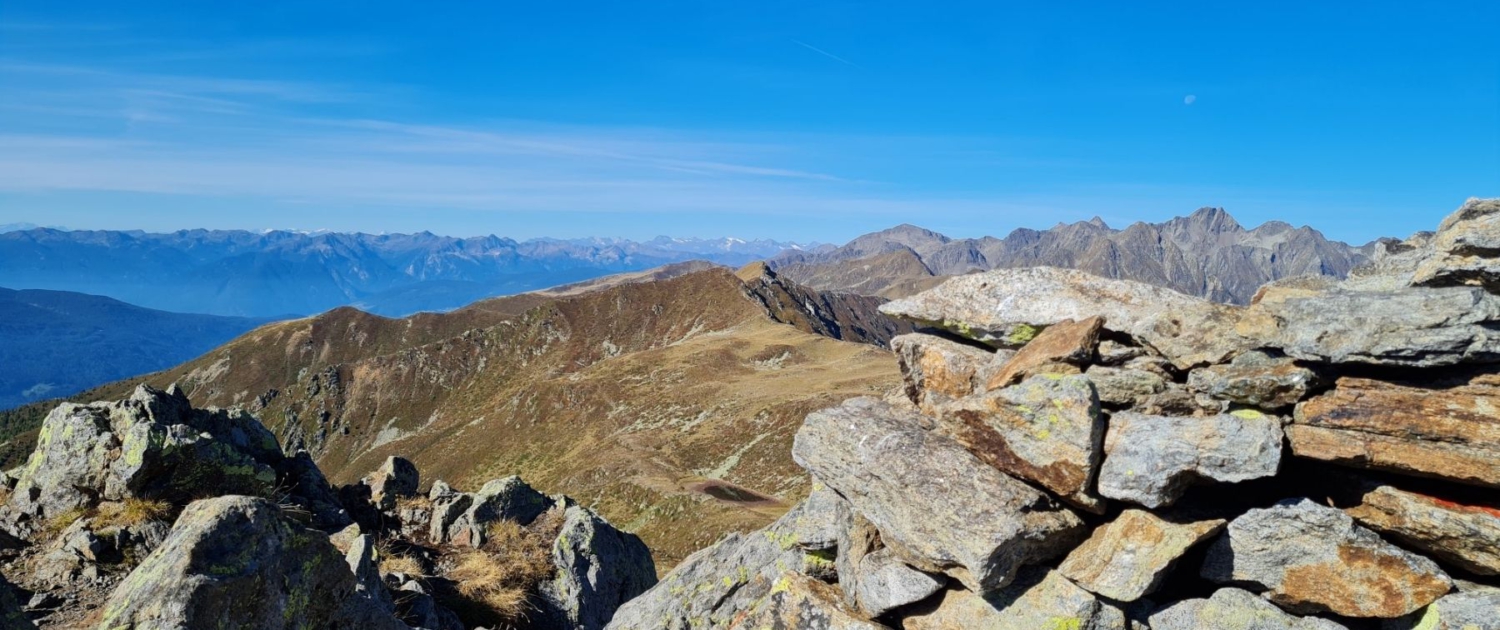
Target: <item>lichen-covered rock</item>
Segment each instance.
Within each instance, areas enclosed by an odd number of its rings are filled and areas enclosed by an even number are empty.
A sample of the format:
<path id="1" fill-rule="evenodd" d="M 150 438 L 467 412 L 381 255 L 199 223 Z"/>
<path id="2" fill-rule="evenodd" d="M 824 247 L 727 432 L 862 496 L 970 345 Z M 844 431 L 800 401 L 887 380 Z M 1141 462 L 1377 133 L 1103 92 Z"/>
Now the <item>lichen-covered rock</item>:
<path id="1" fill-rule="evenodd" d="M 767 528 L 747 534 L 730 534 L 714 545 L 690 555 L 653 587 L 620 607 L 607 626 L 611 630 L 699 630 L 728 627 L 741 614 L 769 595 L 784 573 L 801 565 L 806 552 L 797 546 L 796 521 L 803 516 L 804 505 L 800 504 Z"/>
<path id="2" fill-rule="evenodd" d="M 895 337 L 891 342 L 902 374 L 906 396 L 915 404 L 924 409 L 972 394 L 982 383 L 981 374 L 994 358 L 995 353 L 938 336 L 919 333 L 912 333 Z"/>
<path id="3" fill-rule="evenodd" d="M 239 411 L 193 409 L 181 391 L 174 387 L 164 392 L 142 384 L 125 400 L 111 403 L 61 404 L 44 419 L 36 446 L 4 506 L 0 508 L 0 525 L 19 536 L 30 535 L 48 520 L 71 510 L 93 508 L 103 501 L 120 501 L 132 498 L 160 499 L 183 503 L 193 498 L 231 494 L 270 496 L 280 487 L 287 501 L 304 506 L 311 513 L 322 507 L 328 523 L 338 523 L 340 515 L 323 502 L 337 503 L 321 474 L 310 477 L 299 459 L 284 457 L 273 435 L 252 416 Z"/>
<path id="4" fill-rule="evenodd" d="M 1072 551 L 1058 568 L 1060 573 L 1085 589 L 1117 601 L 1133 602 L 1154 591 L 1180 557 L 1190 548 L 1220 531 L 1226 522 L 1219 519 L 1179 523 L 1170 522 L 1143 510 L 1126 509 L 1113 521 L 1096 529 L 1089 539 Z"/>
<path id="5" fill-rule="evenodd" d="M 1005 586 L 1021 566 L 1059 555 L 1082 536 L 1082 523 L 1076 515 L 1046 495 L 982 462 L 954 440 L 922 429 L 916 417 L 898 412 L 878 400 L 861 398 L 809 415 L 794 439 L 793 458 L 819 481 L 834 489 L 879 530 L 883 543 L 909 565 L 925 571 L 947 573 L 975 591 L 984 592 Z"/>
<path id="6" fill-rule="evenodd" d="M 729 626 L 729 630 L 882 630 L 888 626 L 873 622 L 846 608 L 839 599 L 837 589 L 821 582 L 798 574 L 789 572 L 780 577 L 767 596 L 755 604 L 742 616 Z"/>
<path id="7" fill-rule="evenodd" d="M 1230 364 L 1210 366 L 1193 370 L 1189 375 L 1188 385 L 1192 390 L 1234 403 L 1269 410 L 1281 409 L 1295 404 L 1307 396 L 1310 390 L 1319 384 L 1318 375 L 1311 369 L 1297 365 L 1294 360 L 1283 357 L 1273 357 L 1261 351 L 1249 351 L 1236 356 Z"/>
<path id="8" fill-rule="evenodd" d="M 1275 475 L 1280 465 L 1283 438 L 1280 422 L 1275 418 L 1251 410 L 1242 410 L 1209 418 L 1188 418 L 1146 415 L 1129 411 L 1116 413 L 1111 419 L 1104 447 L 1106 455 L 1098 478 L 1098 493 L 1106 497 L 1128 501 L 1155 508 L 1171 504 L 1195 481 L 1206 480 L 1233 483 Z"/>
<path id="9" fill-rule="evenodd" d="M 1483 373 L 1455 380 L 1432 378 L 1410 383 L 1397 383 L 1350 377 L 1339 378 L 1334 389 L 1297 405 L 1293 424 L 1286 430 L 1292 450 L 1296 456 L 1359 467 L 1445 479 L 1462 483 L 1500 488 L 1500 403 L 1500 374 Z"/>
<path id="10" fill-rule="evenodd" d="M 858 579 L 850 586 L 845 586 L 842 580 L 839 585 L 847 592 L 852 586 L 854 590 L 853 597 L 857 605 L 858 610 L 871 617 L 877 617 L 893 609 L 925 599 L 943 588 L 947 580 L 912 568 L 903 563 L 889 549 L 880 549 L 862 556 L 857 569 Z"/>
<path id="11" fill-rule="evenodd" d="M 1092 485 L 1100 460 L 1107 422 L 1103 416 L 1091 380 L 1081 375 L 1045 374 L 1031 377 L 1022 383 L 945 405 L 937 410 L 937 431 L 956 440 L 982 461 L 1005 473 L 1038 484 L 1072 504 L 1091 511 L 1102 511 L 1103 503 L 1092 491 Z"/>
<path id="12" fill-rule="evenodd" d="M 1276 290 L 1263 292 L 1261 299 L 1247 310 L 1233 329 L 1239 336 L 1255 340 L 1252 346 L 1276 348 L 1297 359 L 1337 364 L 1352 363 L 1410 367 L 1430 367 L 1471 363 L 1490 363 L 1500 360 L 1500 337 L 1490 328 L 1500 317 L 1500 298 L 1474 287 L 1408 288 L 1385 291 L 1366 291 L 1341 287 L 1315 292 Z"/>
<path id="13" fill-rule="evenodd" d="M 1407 614 L 1428 605 L 1452 589 L 1452 581 L 1433 561 L 1393 546 L 1369 530 L 1359 526 L 1345 512 L 1305 500 L 1284 502 L 1267 509 L 1253 509 L 1231 522 L 1223 535 L 1211 547 L 1201 575 L 1215 582 L 1248 585 L 1264 590 L 1266 598 L 1290 612 L 1310 614 L 1329 612 L 1343 616 L 1392 618 Z"/>
<path id="14" fill-rule="evenodd" d="M 240 496 L 228 496 L 194 502 L 182 513 L 166 542 L 143 561 L 109 597 L 99 626 L 113 630 L 194 630 L 204 628 L 257 630 L 262 628 L 406 630 L 405 626 L 365 597 L 356 594 L 356 579 L 326 535 L 294 524 L 281 515 L 278 506 L 263 499 Z"/>
<path id="15" fill-rule="evenodd" d="M 1481 286 L 1492 292 L 1500 291 L 1500 199 L 1470 199 L 1459 209 L 1445 219 L 1432 239 L 1430 254 L 1417 265 L 1412 275 L 1411 284 L 1419 286 L 1449 286 L 1468 285 Z"/>
<path id="16" fill-rule="evenodd" d="M 1048 326 L 1014 355 L 1003 362 L 997 372 L 984 383 L 984 391 L 990 391 L 1008 386 L 1033 373 L 1043 366 L 1058 363 L 1080 365 L 1093 358 L 1104 323 L 1103 318 L 1095 316 L 1078 321 L 1064 320 Z"/>
<path id="17" fill-rule="evenodd" d="M 650 552 L 638 536 L 618 530 L 591 510 L 578 506 L 569 506 L 564 513 L 564 521 L 552 549 L 553 562 L 557 569 L 554 578 L 542 586 L 543 611 L 557 627 L 584 630 L 602 630 L 622 604 L 646 591 L 657 583 L 655 566 Z"/>
<path id="18" fill-rule="evenodd" d="M 932 609 L 917 612 L 903 620 L 903 630 L 1044 630 L 1059 629 L 1100 630 L 1125 630 L 1133 627 L 1129 622 L 1124 611 L 1074 584 L 1056 572 L 1037 567 L 1030 567 L 1022 572 L 1012 584 L 1002 590 L 983 597 L 962 589 L 948 589 Z"/>
<path id="19" fill-rule="evenodd" d="M 1423 610 L 1401 619 L 1384 621 L 1381 630 L 1500 630 L 1500 591 L 1491 591 L 1455 593 L 1444 596 Z"/>
<path id="20" fill-rule="evenodd" d="M 1481 575 L 1500 575 L 1500 509 L 1488 506 L 1463 504 L 1401 490 L 1388 485 L 1379 485 L 1364 493 L 1360 504 L 1345 510 L 1361 524 L 1462 570 Z"/>
<path id="21" fill-rule="evenodd" d="M 1193 599 L 1181 601 L 1151 615 L 1149 625 L 1152 630 L 1346 630 L 1344 625 L 1318 618 L 1294 616 L 1285 612 L 1258 596 L 1237 588 L 1222 588 L 1206 599 Z"/>
<path id="22" fill-rule="evenodd" d="M 1083 374 L 1094 384 L 1100 402 L 1115 407 L 1131 407 L 1139 404 L 1150 396 L 1163 392 L 1168 387 L 1168 381 L 1160 375 L 1154 372 L 1126 367 L 1115 367 L 1096 365 L 1088 368 Z"/>
<path id="23" fill-rule="evenodd" d="M 1126 334 L 1159 352 L 1180 369 L 1222 362 L 1234 353 L 1254 346 L 1233 332 L 1239 309 L 1187 296 L 1168 289 L 1131 281 L 1108 279 L 1081 271 L 1044 267 L 988 271 L 956 277 L 931 290 L 882 305 L 879 310 L 889 315 L 937 328 L 998 347 L 1021 347 L 1034 338 L 1043 328 L 1067 320 L 1081 320 L 1095 316 L 1104 317 L 1106 329 Z"/>

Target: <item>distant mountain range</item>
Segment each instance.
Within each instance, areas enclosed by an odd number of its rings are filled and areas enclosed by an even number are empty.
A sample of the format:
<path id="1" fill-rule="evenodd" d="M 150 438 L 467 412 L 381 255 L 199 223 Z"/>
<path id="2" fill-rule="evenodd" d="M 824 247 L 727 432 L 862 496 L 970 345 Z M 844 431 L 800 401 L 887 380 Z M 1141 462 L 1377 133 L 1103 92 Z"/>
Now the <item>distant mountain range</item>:
<path id="1" fill-rule="evenodd" d="M 913 225 L 905 225 L 862 236 L 839 248 L 783 252 L 768 261 L 773 269 L 792 280 L 815 289 L 849 291 L 892 298 L 913 294 L 936 285 L 945 277 L 990 269 L 1049 266 L 1078 269 L 1106 277 L 1141 281 L 1222 302 L 1246 304 L 1262 284 L 1275 279 L 1303 275 L 1343 276 L 1376 254 L 1375 242 L 1358 247 L 1330 240 L 1310 227 L 1294 227 L 1284 222 L 1268 222 L 1251 230 L 1243 227 L 1221 208 L 1203 208 L 1190 215 L 1155 224 L 1138 222 L 1122 230 L 1113 229 L 1097 218 L 1044 230 L 1018 229 L 1003 238 L 954 239 Z"/>
<path id="2" fill-rule="evenodd" d="M 166 233 L 131 231 L 68 231 L 45 228 L 32 228 L 0 233 L 0 285 L 16 288 L 43 288 L 107 296 L 146 307 L 178 312 L 261 317 L 311 314 L 346 305 L 389 316 L 453 309 L 486 297 L 512 294 L 693 259 L 738 266 L 801 247 L 797 244 L 763 240 L 658 238 L 643 242 L 615 239 L 539 239 L 520 241 L 494 236 L 457 239 L 428 233 L 377 235 L 372 234 L 188 230 Z"/>
<path id="3" fill-rule="evenodd" d="M 265 319 L 179 314 L 137 307 L 109 298 L 61 291 L 0 289 L 0 410 L 33 401 L 65 396 L 106 382 L 164 369 L 194 358 L 269 320 Z"/>

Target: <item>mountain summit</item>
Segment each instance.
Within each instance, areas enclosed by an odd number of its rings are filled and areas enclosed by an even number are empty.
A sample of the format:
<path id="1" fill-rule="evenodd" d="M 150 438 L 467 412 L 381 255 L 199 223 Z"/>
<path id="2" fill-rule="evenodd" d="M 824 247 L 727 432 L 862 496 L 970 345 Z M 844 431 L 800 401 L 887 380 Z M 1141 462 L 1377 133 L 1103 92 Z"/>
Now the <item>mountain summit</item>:
<path id="1" fill-rule="evenodd" d="M 858 291 L 895 299 L 930 288 L 946 277 L 994 269 L 1048 266 L 1076 269 L 1111 278 L 1136 280 L 1225 303 L 1245 304 L 1265 282 L 1301 275 L 1345 276 L 1354 267 L 1370 258 L 1375 245 L 1356 247 L 1328 239 L 1315 230 L 1274 222 L 1246 230 L 1225 209 L 1204 207 L 1187 216 L 1160 223 L 1136 223 L 1118 231 L 1099 219 L 1059 225 L 1047 230 L 1018 229 L 1003 238 L 955 239 L 909 224 L 858 237 L 842 247 L 820 252 L 787 251 L 770 260 L 772 267 L 794 281 L 817 289 Z"/>

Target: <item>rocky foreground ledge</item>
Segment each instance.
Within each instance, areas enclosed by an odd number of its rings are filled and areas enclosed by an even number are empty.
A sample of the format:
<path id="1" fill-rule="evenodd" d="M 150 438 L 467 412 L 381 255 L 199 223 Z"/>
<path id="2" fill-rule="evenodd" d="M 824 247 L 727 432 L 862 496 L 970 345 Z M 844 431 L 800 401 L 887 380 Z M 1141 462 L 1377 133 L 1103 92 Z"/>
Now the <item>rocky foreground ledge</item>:
<path id="1" fill-rule="evenodd" d="M 85 405 L 63 404 L 46 417 L 35 451 L 22 469 L 6 474 L 0 513 L 0 571 L 13 585 L 0 578 L 0 628 L 227 629 L 467 630 L 473 628 L 602 628 L 620 604 L 656 584 L 655 566 L 645 544 L 567 498 L 545 496 L 515 477 L 491 481 L 476 492 L 460 492 L 437 480 L 421 495 L 418 469 L 404 459 L 391 458 L 361 483 L 334 489 L 305 453 L 284 455 L 270 431 L 244 412 L 193 408 L 177 388 L 164 392 L 141 385 L 128 400 Z"/>
<path id="2" fill-rule="evenodd" d="M 812 495 L 762 532 L 731 536 L 691 557 L 615 614 L 609 629 L 764 628 L 1077 630 L 1500 629 L 1500 295 L 1500 200 L 1472 200 L 1431 233 L 1387 244 L 1379 258 L 1344 281 L 1295 277 L 1265 286 L 1248 308 L 1214 304 L 1155 287 L 1051 268 L 994 271 L 956 278 L 928 292 L 883 306 L 882 310 L 926 329 L 894 339 L 906 387 L 882 400 L 861 398 L 810 415 L 795 439 L 794 457 L 815 479 Z"/>

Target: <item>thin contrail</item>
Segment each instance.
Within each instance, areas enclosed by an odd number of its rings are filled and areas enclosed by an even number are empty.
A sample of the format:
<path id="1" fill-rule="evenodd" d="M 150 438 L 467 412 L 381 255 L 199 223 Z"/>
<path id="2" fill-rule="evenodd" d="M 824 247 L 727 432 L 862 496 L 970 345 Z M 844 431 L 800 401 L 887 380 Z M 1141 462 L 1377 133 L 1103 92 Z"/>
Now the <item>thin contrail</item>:
<path id="1" fill-rule="evenodd" d="M 841 63 L 857 68 L 864 69 L 855 63 L 812 45 L 797 39 L 792 39 L 793 42 L 805 48 Z"/>

